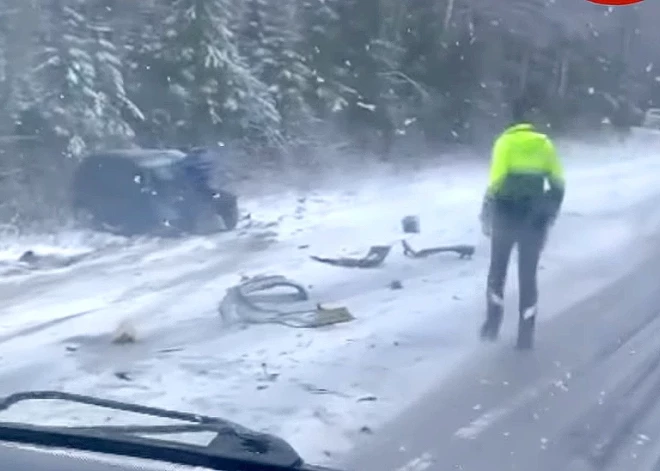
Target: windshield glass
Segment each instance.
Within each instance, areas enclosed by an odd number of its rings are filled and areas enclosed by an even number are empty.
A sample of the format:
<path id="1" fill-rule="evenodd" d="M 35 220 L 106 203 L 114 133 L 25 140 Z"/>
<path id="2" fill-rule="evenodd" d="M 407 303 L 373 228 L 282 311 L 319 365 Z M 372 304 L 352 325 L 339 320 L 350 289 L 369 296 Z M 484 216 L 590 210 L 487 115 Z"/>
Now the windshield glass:
<path id="1" fill-rule="evenodd" d="M 53 391 L 200 416 L 200 420 L 51 396 L 19 401 L 0 411 L 0 442 L 44 426 L 41 437 L 83 436 L 198 453 L 253 455 L 290 465 L 299 454 L 309 464 L 356 471 L 533 470 L 595 469 L 607 471 L 653 469 L 660 456 L 656 372 L 660 198 L 660 0 L 236 0 L 45 1 L 5 0 L 0 17 L 0 396 Z M 250 450 L 278 437 L 291 446 L 296 455 L 279 441 L 277 455 Z M 237 424 L 267 437 L 235 432 Z"/>

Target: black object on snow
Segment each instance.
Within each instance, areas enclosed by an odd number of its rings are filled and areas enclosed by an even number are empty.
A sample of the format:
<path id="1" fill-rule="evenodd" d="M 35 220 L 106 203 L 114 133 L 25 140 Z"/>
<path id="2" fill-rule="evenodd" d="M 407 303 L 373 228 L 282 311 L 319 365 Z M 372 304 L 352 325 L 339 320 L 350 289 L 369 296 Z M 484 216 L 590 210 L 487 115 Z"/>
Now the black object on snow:
<path id="1" fill-rule="evenodd" d="M 460 258 L 471 258 L 475 252 L 475 246 L 462 244 L 435 247 L 423 249 L 416 251 L 404 240 L 402 240 L 402 244 L 404 252 L 404 255 L 410 258 L 423 258 L 440 253 L 453 252 L 457 253 Z"/>
<path id="2" fill-rule="evenodd" d="M 364 257 L 360 258 L 341 257 L 339 258 L 327 258 L 315 256 L 310 256 L 310 258 L 316 261 L 330 265 L 351 268 L 375 268 L 381 265 L 389 254 L 391 250 L 391 246 L 372 246 Z"/>
<path id="3" fill-rule="evenodd" d="M 404 233 L 420 233 L 420 224 L 418 216 L 408 215 L 410 216 L 405 216 L 402 220 L 402 228 Z"/>

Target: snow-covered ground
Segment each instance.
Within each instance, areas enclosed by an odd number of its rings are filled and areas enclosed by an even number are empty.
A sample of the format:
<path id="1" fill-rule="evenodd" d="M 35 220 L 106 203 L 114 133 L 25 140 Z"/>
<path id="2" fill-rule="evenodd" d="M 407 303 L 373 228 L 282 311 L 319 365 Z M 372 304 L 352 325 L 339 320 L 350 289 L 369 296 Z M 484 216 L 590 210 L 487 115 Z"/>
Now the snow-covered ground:
<path id="1" fill-rule="evenodd" d="M 309 461 L 332 462 L 363 434 L 377 433 L 377 426 L 407 406 L 480 347 L 476 333 L 482 314 L 489 242 L 480 234 L 477 219 L 486 177 L 486 162 L 464 161 L 418 173 L 361 181 L 332 190 L 276 196 L 247 202 L 253 225 L 234 234 L 180 241 L 108 241 L 98 236 L 62 234 L 50 239 L 6 240 L 4 260 L 14 259 L 27 248 L 89 255 L 74 266 L 37 273 L 16 274 L 0 279 L 0 360 L 3 366 L 0 393 L 37 388 L 77 392 L 224 417 L 253 428 L 273 432 L 290 441 Z M 562 146 L 568 181 L 567 201 L 543 257 L 541 276 L 541 315 L 545 320 L 618 275 L 644 254 L 644 245 L 660 224 L 660 148 L 654 154 L 652 142 L 642 146 L 587 146 L 573 143 Z M 282 274 L 310 286 L 313 297 L 326 304 L 347 306 L 356 318 L 353 322 L 319 329 L 297 329 L 276 325 L 254 325 L 244 328 L 222 326 L 216 308 L 226 289 L 247 275 Z M 419 214 L 423 233 L 407 238 L 415 248 L 457 243 L 476 244 L 478 253 L 469 261 L 448 253 L 414 261 L 403 256 L 398 244 L 381 269 L 353 270 L 322 265 L 309 259 L 309 255 L 362 254 L 371 244 L 397 244 L 402 237 L 399 220 L 406 214 Z M 18 406 L 6 418 L 61 424 L 120 421 L 119 415 L 60 404 Z M 109 342 L 114 329 L 126 318 L 137 328 L 138 343 L 121 346 Z M 507 334 L 511 336 L 515 314 L 515 264 L 511 269 Z M 404 289 L 389 289 L 393 280 L 400 280 Z"/>

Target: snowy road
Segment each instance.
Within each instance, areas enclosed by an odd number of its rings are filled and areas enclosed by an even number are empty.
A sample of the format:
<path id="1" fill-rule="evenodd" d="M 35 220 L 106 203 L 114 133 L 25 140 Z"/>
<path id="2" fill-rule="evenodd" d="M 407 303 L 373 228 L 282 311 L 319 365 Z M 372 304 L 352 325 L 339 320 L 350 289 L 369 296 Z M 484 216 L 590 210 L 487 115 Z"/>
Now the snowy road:
<path id="1" fill-rule="evenodd" d="M 526 470 L 552 471 L 622 470 L 651 471 L 660 467 L 659 427 L 660 403 L 660 294 L 658 276 L 660 261 L 660 235 L 649 244 L 649 259 L 621 279 L 542 326 L 539 337 L 539 348 L 531 355 L 516 352 L 507 345 L 486 347 L 436 390 L 430 393 L 378 433 L 372 442 L 359 445 L 359 452 L 348 461 L 347 469 L 364 471 L 401 470 Z"/>
<path id="2" fill-rule="evenodd" d="M 481 318 L 488 243 L 480 236 L 476 222 L 485 181 L 486 163 L 462 162 L 415 175 L 389 176 L 332 190 L 319 189 L 306 195 L 292 194 L 248 202 L 254 225 L 235 234 L 181 241 L 140 242 L 129 245 L 117 240 L 75 266 L 36 274 L 8 276 L 0 280 L 0 294 L 4 302 L 0 310 L 0 393 L 37 388 L 59 389 L 221 416 L 285 437 L 310 461 L 331 463 L 423 395 L 462 363 L 481 351 L 474 332 Z M 542 319 L 549 322 L 574 303 L 597 292 L 647 255 L 647 245 L 660 226 L 660 160 L 648 152 L 649 146 L 597 147 L 574 144 L 562 146 L 567 169 L 568 193 L 564 212 L 553 232 L 542 262 Z M 312 295 L 322 303 L 347 305 L 357 320 L 330 328 L 306 330 L 272 325 L 226 328 L 219 323 L 217 304 L 227 289 L 245 275 L 282 274 L 311 286 Z M 399 220 L 405 214 L 420 214 L 423 233 L 409 240 L 416 247 L 458 243 L 476 243 L 478 253 L 469 261 L 451 255 L 411 261 L 396 250 L 381 269 L 364 271 L 335 268 L 312 262 L 308 256 L 364 252 L 371 244 L 391 244 L 401 238 Z M 64 405 L 21 407 L 11 414 L 14 419 L 53 423 L 70 423 L 123 420 Z M 129 346 L 113 346 L 108 339 L 117 325 L 127 317 L 137 326 L 139 343 Z M 6 243 L 12 256 L 40 241 Z M 392 280 L 402 281 L 403 290 L 390 290 Z M 512 330 L 511 315 L 505 327 L 505 343 Z M 65 236 L 58 236 L 49 245 L 64 245 Z M 516 297 L 512 284 L 508 301 Z"/>

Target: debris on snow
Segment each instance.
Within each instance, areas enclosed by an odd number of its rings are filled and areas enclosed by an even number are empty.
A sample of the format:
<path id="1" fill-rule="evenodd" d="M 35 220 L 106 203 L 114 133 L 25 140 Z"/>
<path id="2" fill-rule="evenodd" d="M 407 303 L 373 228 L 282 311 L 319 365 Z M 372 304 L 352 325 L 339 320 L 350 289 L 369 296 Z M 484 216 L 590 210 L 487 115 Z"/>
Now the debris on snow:
<path id="1" fill-rule="evenodd" d="M 114 373 L 114 374 L 117 378 L 122 380 L 125 381 L 132 381 L 132 379 L 128 373 L 127 372 L 119 371 L 117 372 Z"/>
<path id="2" fill-rule="evenodd" d="M 42 270 L 52 270 L 66 268 L 70 267 L 85 259 L 90 257 L 93 252 L 89 251 L 73 255 L 67 255 L 51 253 L 38 253 L 33 250 L 25 250 L 18 259 L 4 261 L 0 262 L 0 273 L 4 276 L 22 275 L 31 272 Z"/>
<path id="3" fill-rule="evenodd" d="M 270 373 L 268 370 L 268 366 L 265 362 L 261 364 L 261 366 L 263 375 L 261 379 L 261 380 L 271 382 L 276 381 L 279 376 L 279 373 Z"/>
<path id="4" fill-rule="evenodd" d="M 366 255 L 360 258 L 345 257 L 333 258 L 314 256 L 310 256 L 310 258 L 316 261 L 330 265 L 351 268 L 376 268 L 382 265 L 385 259 L 389 254 L 391 250 L 391 246 L 372 246 Z"/>
<path id="5" fill-rule="evenodd" d="M 403 285 L 401 281 L 399 280 L 394 280 L 389 284 L 390 289 L 395 290 L 399 290 L 403 289 Z"/>
<path id="6" fill-rule="evenodd" d="M 314 328 L 352 321 L 354 318 L 348 309 L 340 306 L 335 308 L 325 307 L 318 303 L 313 303 L 307 290 L 303 285 L 281 276 L 259 276 L 249 279 L 244 279 L 239 285 L 229 288 L 225 296 L 220 303 L 219 312 L 225 324 L 230 324 L 236 321 L 255 324 L 279 324 L 296 328 Z M 294 289 L 283 293 L 282 288 Z"/>
<path id="7" fill-rule="evenodd" d="M 367 254 L 361 257 L 357 254 L 345 256 L 329 256 L 311 255 L 310 259 L 326 264 L 348 268 L 373 268 L 380 267 L 382 263 L 389 255 L 392 243 L 385 245 L 374 245 L 370 247 Z M 277 227 L 284 217 L 283 215 L 278 221 L 264 222 L 257 222 L 251 219 L 238 231 L 241 236 L 247 235 L 262 242 L 262 249 L 267 247 L 279 237 L 275 231 L 267 229 Z M 469 258 L 475 253 L 475 246 L 464 244 L 441 246 L 424 249 L 418 252 L 412 249 L 403 241 L 405 255 L 411 258 L 422 258 L 444 252 L 457 252 L 461 258 Z M 416 234 L 421 232 L 419 215 L 405 215 L 400 222 L 403 232 L 407 234 Z M 305 197 L 297 198 L 296 209 L 291 217 L 295 219 L 300 219 L 305 211 L 304 203 L 308 201 Z M 299 249 L 309 249 L 309 244 L 300 244 Z M 259 233 L 255 233 L 254 229 L 259 229 Z"/>
<path id="8" fill-rule="evenodd" d="M 465 258 L 469 259 L 474 255 L 476 248 L 472 245 L 461 244 L 455 245 L 441 246 L 428 248 L 417 251 L 412 248 L 409 243 L 404 240 L 402 240 L 404 255 L 410 258 L 424 258 L 436 254 L 448 252 L 454 252 L 458 253 L 461 259 Z"/>
<path id="9" fill-rule="evenodd" d="M 321 387 L 318 387 L 312 384 L 306 383 L 300 383 L 301 388 L 307 392 L 318 395 L 332 395 L 346 398 L 350 397 L 345 394 L 336 391 Z"/>
<path id="10" fill-rule="evenodd" d="M 342 306 L 333 308 L 324 307 L 319 304 L 317 304 L 316 314 L 319 319 L 316 327 L 334 324 L 348 322 L 356 319 L 354 317 L 347 308 Z"/>
<path id="11" fill-rule="evenodd" d="M 366 396 L 358 399 L 358 402 L 372 402 L 377 401 L 377 397 L 375 396 Z"/>
<path id="12" fill-rule="evenodd" d="M 132 320 L 128 319 L 123 319 L 119 324 L 113 333 L 112 338 L 112 344 L 122 345 L 135 343 L 137 340 L 137 332 L 134 324 Z"/>
<path id="13" fill-rule="evenodd" d="M 401 222 L 402 226 L 403 233 L 420 233 L 420 224 L 419 217 L 414 215 L 408 215 L 403 218 Z"/>

